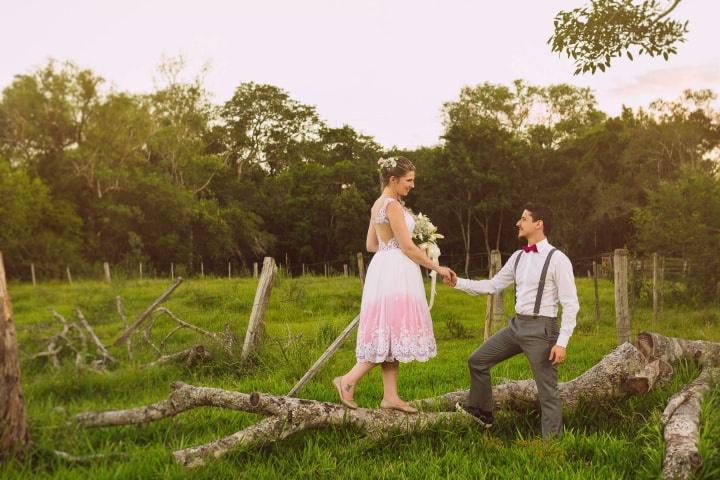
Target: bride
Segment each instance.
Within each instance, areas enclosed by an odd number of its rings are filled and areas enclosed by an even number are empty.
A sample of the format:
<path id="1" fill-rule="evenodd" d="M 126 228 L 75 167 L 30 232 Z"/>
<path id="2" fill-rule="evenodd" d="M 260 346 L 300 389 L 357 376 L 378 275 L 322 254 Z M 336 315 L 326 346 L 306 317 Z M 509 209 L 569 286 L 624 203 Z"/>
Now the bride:
<path id="1" fill-rule="evenodd" d="M 405 209 L 401 200 L 414 188 L 415 168 L 411 161 L 403 156 L 378 160 L 382 193 L 372 207 L 366 243 L 368 252 L 376 252 L 369 265 L 363 290 L 356 350 L 357 363 L 348 373 L 333 380 L 342 404 L 351 409 L 358 408 L 353 399 L 356 383 L 376 365 L 381 364 L 384 393 L 379 408 L 400 410 L 411 414 L 418 411 L 401 399 L 397 391 L 399 362 L 426 361 L 436 355 L 436 345 L 421 272 L 419 265 L 435 271 L 444 277 L 452 279 L 456 274 L 449 268 L 436 265 L 412 242 L 411 237 L 415 222 L 413 216 Z"/>

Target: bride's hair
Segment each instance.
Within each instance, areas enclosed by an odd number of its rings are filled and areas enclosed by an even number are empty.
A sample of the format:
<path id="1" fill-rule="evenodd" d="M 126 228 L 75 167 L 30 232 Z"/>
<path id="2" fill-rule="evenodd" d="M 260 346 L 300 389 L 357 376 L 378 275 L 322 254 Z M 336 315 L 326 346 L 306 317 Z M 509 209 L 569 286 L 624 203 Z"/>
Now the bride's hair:
<path id="1" fill-rule="evenodd" d="M 415 166 L 407 157 L 400 156 L 383 159 L 382 158 L 378 161 L 379 167 L 379 177 L 381 186 L 381 190 L 389 184 L 390 177 L 395 177 L 399 178 L 411 171 L 415 171 Z"/>

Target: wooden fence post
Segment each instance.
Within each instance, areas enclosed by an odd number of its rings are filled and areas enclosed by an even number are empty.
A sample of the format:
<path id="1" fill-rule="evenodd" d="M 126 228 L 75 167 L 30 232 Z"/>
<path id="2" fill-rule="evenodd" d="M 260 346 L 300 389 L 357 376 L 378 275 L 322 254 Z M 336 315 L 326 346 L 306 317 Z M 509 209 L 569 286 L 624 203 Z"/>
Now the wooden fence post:
<path id="1" fill-rule="evenodd" d="M 11 302 L 8 291 L 2 252 L 0 252 L 0 345 L 3 345 L 0 349 L 0 417 L 3 423 L 0 427 L 0 459 L 7 454 L 22 454 L 29 442 L 27 423 L 20 376 L 19 353 Z"/>
<path id="2" fill-rule="evenodd" d="M 305 276 L 306 274 L 306 267 L 304 263 L 302 263 L 302 275 Z"/>
<path id="3" fill-rule="evenodd" d="M 108 262 L 104 262 L 103 266 L 104 268 L 104 272 L 105 280 L 107 283 L 111 283 L 111 279 L 110 266 Z"/>
<path id="4" fill-rule="evenodd" d="M 665 262 L 665 257 L 660 255 L 659 262 L 659 287 L 658 291 L 659 295 L 659 315 L 662 315 L 663 310 L 664 290 L 664 284 Z"/>
<path id="5" fill-rule="evenodd" d="M 277 268 L 273 257 L 264 257 L 263 266 L 256 293 L 248 326 L 245 337 L 241 357 L 241 361 L 246 362 L 250 357 L 259 343 L 261 338 L 263 327 L 264 317 L 269 301 L 273 286 L 277 273 Z"/>
<path id="6" fill-rule="evenodd" d="M 343 266 L 344 276 L 347 277 L 348 275 L 348 266 L 347 264 L 343 264 Z"/>
<path id="7" fill-rule="evenodd" d="M 36 286 L 36 280 L 35 267 L 34 263 L 31 263 L 31 274 L 33 286 Z"/>
<path id="8" fill-rule="evenodd" d="M 174 274 L 174 264 L 175 263 L 171 262 L 170 267 L 171 278 L 173 281 L 175 277 Z"/>
<path id="9" fill-rule="evenodd" d="M 66 274 L 69 284 L 71 285 L 73 284 L 72 279 L 71 272 L 69 266 L 67 266 L 66 269 Z"/>
<path id="10" fill-rule="evenodd" d="M 628 259 L 628 314 L 631 319 L 635 310 L 636 305 L 635 278 L 635 272 L 638 260 L 635 256 L 629 254 Z M 642 258 L 640 261 L 642 265 Z"/>
<path id="11" fill-rule="evenodd" d="M 143 278 L 143 263 L 141 262 L 139 262 L 139 279 L 142 280 Z"/>
<path id="12" fill-rule="evenodd" d="M 204 278 L 204 262 L 201 261 L 200 264 L 201 274 L 201 278 Z"/>
<path id="13" fill-rule="evenodd" d="M 592 269 L 593 275 L 594 290 L 595 308 L 595 324 L 599 326 L 600 318 L 600 304 L 599 299 L 598 276 L 598 266 L 596 261 L 593 261 L 593 271 Z"/>
<path id="14" fill-rule="evenodd" d="M 625 249 L 616 249 L 614 252 L 614 278 L 616 321 L 616 326 L 619 345 L 630 341 L 631 328 L 628 303 L 628 274 L 627 270 L 628 262 L 628 251 Z"/>
<path id="15" fill-rule="evenodd" d="M 654 330 L 658 320 L 659 309 L 658 282 L 658 254 L 654 252 L 652 256 L 653 274 L 653 284 L 652 282 L 653 288 L 652 292 L 653 305 L 652 326 Z"/>
<path id="16" fill-rule="evenodd" d="M 258 277 L 258 264 L 259 263 L 255 262 L 253 264 L 253 278 L 257 279 Z"/>
<path id="17" fill-rule="evenodd" d="M 361 283 L 361 288 L 364 288 L 365 274 L 364 258 L 362 252 L 358 252 L 357 255 L 358 272 Z"/>

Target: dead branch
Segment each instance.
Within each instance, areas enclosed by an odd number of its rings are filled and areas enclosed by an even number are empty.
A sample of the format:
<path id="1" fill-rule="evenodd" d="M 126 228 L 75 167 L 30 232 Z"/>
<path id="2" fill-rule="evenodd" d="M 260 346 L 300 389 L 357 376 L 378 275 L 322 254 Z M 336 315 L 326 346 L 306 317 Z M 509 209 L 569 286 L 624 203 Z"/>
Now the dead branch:
<path id="1" fill-rule="evenodd" d="M 122 320 L 124 328 L 127 330 L 128 326 L 128 320 L 126 316 L 121 296 L 116 296 L 116 305 L 118 313 Z M 132 351 L 132 341 L 131 337 L 128 337 L 126 343 L 128 356 L 129 360 L 133 358 Z"/>
<path id="2" fill-rule="evenodd" d="M 57 457 L 72 463 L 86 464 L 98 460 L 113 458 L 127 458 L 129 454 L 122 452 L 113 452 L 109 453 L 95 454 L 84 456 L 76 456 L 63 451 L 54 450 L 54 453 Z"/>
<path id="3" fill-rule="evenodd" d="M 101 358 L 97 361 L 93 362 L 93 364 L 97 364 L 101 363 L 105 365 L 117 362 L 115 358 L 108 352 L 106 348 L 99 339 L 90 325 L 80 310 L 76 308 L 75 312 L 81 324 L 89 334 L 90 338 L 96 346 L 96 352 Z"/>
<path id="4" fill-rule="evenodd" d="M 156 360 L 146 365 L 146 367 L 156 366 L 162 364 L 180 361 L 185 361 L 188 367 L 193 366 L 195 363 L 205 361 L 211 358 L 210 353 L 201 345 L 197 345 L 182 351 L 162 356 Z"/>
<path id="5" fill-rule="evenodd" d="M 131 326 L 127 328 L 113 344 L 113 345 L 117 346 L 126 341 L 130 336 L 142 323 L 158 306 L 166 300 L 183 281 L 182 277 L 178 277 L 172 285 L 162 294 L 135 320 Z"/>

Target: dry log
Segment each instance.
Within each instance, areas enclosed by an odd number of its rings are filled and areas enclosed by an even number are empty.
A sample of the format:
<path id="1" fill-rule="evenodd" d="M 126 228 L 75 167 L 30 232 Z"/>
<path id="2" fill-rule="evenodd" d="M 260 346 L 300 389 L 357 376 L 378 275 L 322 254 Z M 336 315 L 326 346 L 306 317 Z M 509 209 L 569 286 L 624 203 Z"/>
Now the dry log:
<path id="1" fill-rule="evenodd" d="M 271 417 L 262 420 L 245 429 L 228 436 L 209 443 L 173 452 L 173 456 L 177 462 L 186 467 L 191 468 L 203 465 L 207 457 L 218 458 L 234 448 L 246 445 L 267 443 L 281 440 L 293 434 L 312 426 L 304 424 L 294 424 L 281 417 Z"/>
<path id="2" fill-rule="evenodd" d="M 710 390 L 720 374 L 720 368 L 705 368 L 696 380 L 672 397 L 663 413 L 662 420 L 664 424 L 665 456 L 663 462 L 662 476 L 666 479 L 690 479 L 703 464 L 699 451 L 699 429 L 702 397 Z"/>
<path id="3" fill-rule="evenodd" d="M 145 423 L 173 416 L 196 407 L 213 406 L 265 415 L 269 418 L 229 436 L 207 444 L 174 452 L 175 459 L 186 467 L 202 465 L 207 458 L 220 456 L 236 446 L 260 442 L 273 442 L 305 429 L 352 423 L 373 437 L 382 435 L 389 430 L 408 432 L 436 423 L 458 418 L 458 413 L 442 411 L 453 409 L 454 403 L 465 399 L 468 391 L 460 391 L 414 402 L 418 407 L 440 409 L 441 411 L 424 411 L 411 415 L 393 411 L 369 409 L 346 410 L 339 404 L 256 393 L 250 394 L 175 382 L 169 399 L 150 405 L 126 410 L 80 413 L 75 418 L 76 423 L 84 428 Z M 668 338 L 655 334 L 645 334 L 639 349 L 628 343 L 624 343 L 579 377 L 560 385 L 561 397 L 566 407 L 575 408 L 581 400 L 611 400 L 646 392 L 662 378 L 672 374 L 671 364 L 682 358 L 704 359 L 704 365 L 712 365 L 717 344 Z M 686 470 L 691 472 L 701 463 L 697 454 L 697 434 L 701 396 L 709 390 L 713 378 L 720 370 L 707 366 L 696 381 L 671 399 L 663 417 L 667 423 L 665 436 L 668 446 L 664 467 L 673 476 L 682 476 Z M 510 381 L 493 388 L 495 408 L 533 405 L 538 395 L 533 380 Z"/>
<path id="4" fill-rule="evenodd" d="M 84 456 L 76 456 L 63 451 L 54 450 L 54 454 L 58 457 L 71 463 L 85 464 L 100 460 L 112 458 L 127 458 L 129 454 L 122 452 L 115 452 L 99 454 L 95 454 Z"/>
<path id="5" fill-rule="evenodd" d="M 643 395 L 656 385 L 655 384 L 661 380 L 669 378 L 673 375 L 674 371 L 671 365 L 661 359 L 656 359 L 646 365 L 638 372 L 628 377 L 625 382 L 625 386 L 629 391 L 635 395 Z"/>
<path id="6" fill-rule="evenodd" d="M 130 336 L 142 323 L 160 304 L 166 300 L 183 281 L 182 277 L 178 277 L 172 285 L 162 294 L 135 320 L 131 326 L 127 328 L 113 344 L 113 345 L 117 346 L 126 341 Z"/>
<path id="7" fill-rule="evenodd" d="M 185 361 L 187 366 L 192 366 L 199 361 L 205 361 L 212 357 L 209 352 L 200 344 L 182 351 L 162 356 L 156 360 L 146 365 L 148 367 L 179 361 Z"/>
<path id="8" fill-rule="evenodd" d="M 175 452 L 175 459 L 187 466 L 197 466 L 202 464 L 204 455 L 220 456 L 235 445 L 245 444 L 259 440 L 263 431 L 273 431 L 273 435 L 262 440 L 271 441 L 281 439 L 292 433 L 306 429 L 353 423 L 373 436 L 380 436 L 389 430 L 408 432 L 436 423 L 458 417 L 457 413 L 425 412 L 409 415 L 395 411 L 368 409 L 347 410 L 339 404 L 263 394 L 255 392 L 250 394 L 214 388 L 194 386 L 175 381 L 172 385 L 173 391 L 168 399 L 151 405 L 131 409 L 96 413 L 87 412 L 76 415 L 75 420 L 78 425 L 84 427 L 95 427 L 140 424 L 175 416 L 184 411 L 203 406 L 213 406 L 266 415 L 279 422 L 268 421 L 212 443 Z M 284 434 L 279 428 L 288 429 Z"/>
<path id="9" fill-rule="evenodd" d="M 575 408 L 582 399 L 601 399 L 605 400 L 625 398 L 632 391 L 627 388 L 625 383 L 629 376 L 644 367 L 645 361 L 638 349 L 629 343 L 624 343 L 607 355 L 597 364 L 573 380 L 559 384 L 560 395 L 565 408 Z M 507 382 L 493 387 L 494 408 L 498 409 L 510 407 L 519 408 L 534 405 L 537 401 L 537 388 L 533 379 Z M 456 402 L 463 402 L 467 400 L 468 390 L 462 390 L 412 402 L 415 407 L 426 409 L 437 409 L 445 411 L 452 411 Z"/>
<path id="10" fill-rule="evenodd" d="M 674 364 L 683 359 L 696 362 L 701 366 L 716 366 L 720 365 L 720 343 L 698 340 L 689 340 L 678 338 L 668 337 L 652 332 L 640 332 L 638 335 L 637 344 L 639 349 L 648 360 L 653 360 L 659 358 L 670 364 Z"/>

